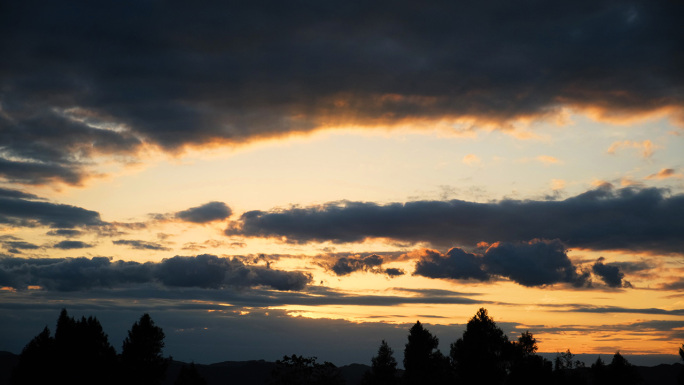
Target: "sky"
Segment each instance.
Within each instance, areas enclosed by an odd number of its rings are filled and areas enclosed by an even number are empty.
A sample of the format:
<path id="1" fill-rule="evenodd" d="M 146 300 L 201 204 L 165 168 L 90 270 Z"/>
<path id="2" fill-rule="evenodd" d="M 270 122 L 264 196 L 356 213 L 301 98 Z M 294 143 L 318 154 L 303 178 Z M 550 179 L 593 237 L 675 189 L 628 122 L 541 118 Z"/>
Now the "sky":
<path id="1" fill-rule="evenodd" d="M 289 353 L 315 357 L 338 364 L 367 363 L 385 338 L 400 362 L 409 327 L 419 319 L 439 340 L 445 354 L 478 309 L 484 307 L 512 341 L 528 329 L 537 337 L 540 351 L 611 355 L 616 352 L 672 363 L 684 339 L 684 41 L 681 24 L 684 3 L 675 1 L 471 2 L 268 1 L 195 3 L 153 0 L 91 2 L 30 0 L 0 4 L 0 331 L 0 349 L 16 353 L 46 325 L 53 331 L 60 308 L 75 316 L 97 316 L 118 351 L 129 327 L 145 312 L 166 331 L 166 355 L 197 363 L 257 359 L 275 360 Z"/>

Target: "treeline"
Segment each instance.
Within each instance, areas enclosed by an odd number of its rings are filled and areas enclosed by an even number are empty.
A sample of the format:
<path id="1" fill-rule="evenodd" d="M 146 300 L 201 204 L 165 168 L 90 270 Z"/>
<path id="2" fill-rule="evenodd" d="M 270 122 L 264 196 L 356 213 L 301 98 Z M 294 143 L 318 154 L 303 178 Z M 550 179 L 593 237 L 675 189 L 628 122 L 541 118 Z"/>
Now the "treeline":
<path id="1" fill-rule="evenodd" d="M 383 339 L 371 363 L 371 367 L 362 380 L 362 385 L 444 385 L 449 384 L 518 385 L 570 385 L 629 385 L 642 383 L 638 370 L 617 351 L 609 364 L 599 358 L 589 367 L 576 360 L 570 351 L 559 353 L 552 362 L 537 354 L 537 341 L 531 332 L 522 333 L 516 341 L 511 341 L 489 316 L 486 309 L 482 308 L 469 321 L 461 338 L 451 344 L 448 356 L 443 355 L 438 348 L 439 342 L 419 321 L 410 328 L 403 358 L 404 371 L 398 369 L 393 351 Z M 163 358 L 164 334 L 147 313 L 134 323 L 123 343 L 121 354 L 116 354 L 98 320 L 94 317 L 75 319 L 62 310 L 53 337 L 47 327 L 26 345 L 12 374 L 11 385 L 28 385 L 50 383 L 66 383 L 71 385 L 104 384 L 160 385 L 164 379 L 170 358 Z M 338 368 L 330 362 L 318 363 L 316 358 L 291 355 L 277 361 L 269 382 L 273 385 L 342 385 L 345 381 Z M 195 365 L 183 365 L 174 385 L 205 385 L 206 381 L 199 373 Z M 684 375 L 680 375 L 678 383 L 684 385 Z M 680 347 L 679 353 L 684 360 L 684 350 Z"/>
<path id="2" fill-rule="evenodd" d="M 537 341 L 531 332 L 522 333 L 516 341 L 510 341 L 506 335 L 489 316 L 486 309 L 482 308 L 469 321 L 461 338 L 451 344 L 449 356 L 443 355 L 438 348 L 439 340 L 418 322 L 410 328 L 403 359 L 404 371 L 400 376 L 392 349 L 383 340 L 376 356 L 372 358 L 372 367 L 363 380 L 364 385 L 473 384 L 502 385 L 547 385 L 551 384 L 560 385 L 573 384 L 628 385 L 641 383 L 641 379 L 635 366 L 632 365 L 617 351 L 608 365 L 599 358 L 588 369 L 582 362 L 573 360 L 574 356 L 570 351 L 559 353 L 553 362 L 537 354 Z M 680 353 L 684 360 L 684 352 L 680 348 Z"/>
<path id="3" fill-rule="evenodd" d="M 123 343 L 121 354 L 117 354 L 98 320 L 94 317 L 73 319 L 64 308 L 59 315 L 54 337 L 47 327 L 27 344 L 21 352 L 17 366 L 13 370 L 10 380 L 11 385 L 29 385 L 55 383 L 78 385 L 104 384 L 159 385 L 164 380 L 169 360 L 162 355 L 165 336 L 162 329 L 155 325 L 149 314 L 142 315 L 140 319 L 132 325 Z M 202 382 L 187 382 L 197 376 L 194 366 L 182 369 L 178 384 L 202 384 Z"/>

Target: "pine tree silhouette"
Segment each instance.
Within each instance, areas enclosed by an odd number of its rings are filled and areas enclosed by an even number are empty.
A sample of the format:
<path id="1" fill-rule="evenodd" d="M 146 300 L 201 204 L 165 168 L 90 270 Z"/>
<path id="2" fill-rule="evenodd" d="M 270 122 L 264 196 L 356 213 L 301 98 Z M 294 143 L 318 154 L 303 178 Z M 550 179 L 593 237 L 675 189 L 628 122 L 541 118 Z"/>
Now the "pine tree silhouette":
<path id="1" fill-rule="evenodd" d="M 145 313 L 132 327 L 123 343 L 121 357 L 122 371 L 125 378 L 125 383 L 129 384 L 144 385 L 158 385 L 165 377 L 166 369 L 169 361 L 162 356 L 165 335 L 162 329 L 154 324 L 149 314 Z"/>

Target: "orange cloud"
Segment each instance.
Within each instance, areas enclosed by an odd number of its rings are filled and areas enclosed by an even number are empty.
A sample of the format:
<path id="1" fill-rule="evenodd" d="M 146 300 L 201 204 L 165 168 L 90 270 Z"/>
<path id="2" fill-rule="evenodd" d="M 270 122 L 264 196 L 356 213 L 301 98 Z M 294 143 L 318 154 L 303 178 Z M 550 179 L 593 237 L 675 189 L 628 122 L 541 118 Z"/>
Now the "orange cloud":
<path id="1" fill-rule="evenodd" d="M 556 158 L 552 156 L 542 155 L 535 157 L 536 160 L 546 164 L 556 164 L 561 162 Z"/>
<path id="2" fill-rule="evenodd" d="M 551 182 L 551 186 L 552 190 L 556 191 L 557 190 L 561 190 L 565 188 L 566 187 L 566 183 L 565 180 L 559 179 L 552 179 Z"/>
<path id="3" fill-rule="evenodd" d="M 643 183 L 639 182 L 627 177 L 620 179 L 620 185 L 624 187 L 630 187 L 639 186 L 643 186 Z"/>
<path id="4" fill-rule="evenodd" d="M 612 143 L 607 152 L 612 155 L 618 150 L 628 148 L 632 148 L 636 149 L 641 150 L 641 153 L 644 158 L 650 158 L 653 154 L 655 149 L 656 149 L 661 147 L 652 143 L 651 140 L 645 140 L 641 142 L 626 140 Z"/>
<path id="5" fill-rule="evenodd" d="M 479 164 L 481 161 L 479 157 L 473 154 L 469 154 L 465 156 L 464 157 L 462 161 L 465 164 L 470 165 Z"/>
<path id="6" fill-rule="evenodd" d="M 669 168 L 666 168 L 662 169 L 658 172 L 650 175 L 645 178 L 646 179 L 654 179 L 659 180 L 671 178 L 677 178 L 679 179 L 684 178 L 684 174 L 680 173 L 675 173 L 677 172 L 673 169 Z"/>

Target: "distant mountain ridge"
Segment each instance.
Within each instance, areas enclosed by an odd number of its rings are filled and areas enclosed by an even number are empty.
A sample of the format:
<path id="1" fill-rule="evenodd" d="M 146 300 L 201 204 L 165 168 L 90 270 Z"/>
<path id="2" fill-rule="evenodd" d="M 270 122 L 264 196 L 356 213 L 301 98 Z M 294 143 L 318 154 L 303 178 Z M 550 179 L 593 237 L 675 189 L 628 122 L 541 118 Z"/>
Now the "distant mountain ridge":
<path id="1" fill-rule="evenodd" d="M 228 382 L 232 385 L 267 385 L 272 371 L 276 366 L 275 362 L 270 362 L 263 360 L 252 360 L 250 361 L 227 361 L 205 365 L 206 364 L 195 364 L 198 371 L 207 381 L 207 385 L 224 385 Z M 677 363 L 673 364 L 662 364 L 650 367 L 642 366 L 636 366 L 642 377 L 645 385 L 676 385 L 678 376 L 684 369 L 684 365 Z M 341 373 L 347 385 L 359 385 L 365 372 L 370 369 L 370 365 L 360 364 L 352 364 L 339 367 Z M 0 385 L 8 385 L 12 369 L 17 363 L 19 359 L 19 355 L 9 352 L 0 351 Z M 168 368 L 166 378 L 163 385 L 173 385 L 182 366 L 190 364 L 179 361 L 172 361 Z"/>

